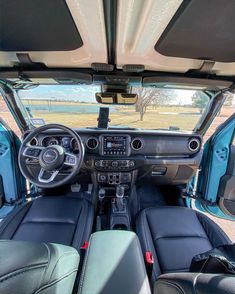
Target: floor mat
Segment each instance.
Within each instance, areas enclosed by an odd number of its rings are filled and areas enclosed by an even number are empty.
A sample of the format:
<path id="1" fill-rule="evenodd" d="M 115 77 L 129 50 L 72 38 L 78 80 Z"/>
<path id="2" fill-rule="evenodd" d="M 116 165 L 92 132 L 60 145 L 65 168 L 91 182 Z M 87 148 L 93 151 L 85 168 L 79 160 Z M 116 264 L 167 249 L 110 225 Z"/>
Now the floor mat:
<path id="1" fill-rule="evenodd" d="M 151 183 L 146 182 L 142 185 L 136 188 L 138 189 L 136 190 L 139 204 L 139 209 L 141 210 L 148 207 L 159 206 L 174 206 L 179 205 L 178 201 L 180 192 L 178 188 L 178 187 L 173 186 L 171 187 L 167 186 L 167 187 L 163 186 L 159 187 L 155 186 Z"/>

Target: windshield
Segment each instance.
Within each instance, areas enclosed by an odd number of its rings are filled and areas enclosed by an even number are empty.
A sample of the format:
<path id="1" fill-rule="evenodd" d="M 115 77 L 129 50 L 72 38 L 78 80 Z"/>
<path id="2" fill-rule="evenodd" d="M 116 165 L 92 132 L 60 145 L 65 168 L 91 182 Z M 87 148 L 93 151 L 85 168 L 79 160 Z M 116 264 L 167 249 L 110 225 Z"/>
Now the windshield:
<path id="1" fill-rule="evenodd" d="M 136 87 L 132 87 L 132 93 L 137 93 L 139 97 L 137 104 L 129 106 L 117 105 L 109 105 L 104 107 L 109 107 L 110 113 L 109 117 L 110 119 L 109 127 L 122 128 L 156 129 L 177 130 L 184 130 L 188 131 L 193 130 L 202 115 L 202 113 L 209 100 L 208 96 L 204 93 L 199 91 L 172 89 L 165 89 Z M 97 103 L 95 97 L 95 93 L 101 91 L 100 86 L 90 85 L 42 85 L 26 90 L 18 90 L 18 94 L 25 108 L 31 117 L 31 120 L 35 125 L 45 123 L 60 123 L 74 128 L 91 127 L 96 127 L 100 106 L 104 106 Z"/>

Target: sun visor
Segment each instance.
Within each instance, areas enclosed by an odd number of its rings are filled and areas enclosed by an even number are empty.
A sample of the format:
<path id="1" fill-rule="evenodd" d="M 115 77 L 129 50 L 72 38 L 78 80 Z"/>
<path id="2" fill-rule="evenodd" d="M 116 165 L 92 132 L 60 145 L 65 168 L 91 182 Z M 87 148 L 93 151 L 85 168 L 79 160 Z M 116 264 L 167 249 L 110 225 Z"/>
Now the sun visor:
<path id="1" fill-rule="evenodd" d="M 0 51 L 63 51 L 74 50 L 82 46 L 83 42 L 76 26 L 65 1 L 63 0 L 22 0 L 18 1 L 12 0 L 0 0 Z"/>
<path id="2" fill-rule="evenodd" d="M 235 33 L 234 35 L 235 19 L 234 15 L 235 7 L 235 0 L 185 0 L 181 5 L 159 39 L 155 46 L 155 50 L 165 56 L 186 58 L 193 59 L 218 61 L 219 62 L 235 62 Z"/>

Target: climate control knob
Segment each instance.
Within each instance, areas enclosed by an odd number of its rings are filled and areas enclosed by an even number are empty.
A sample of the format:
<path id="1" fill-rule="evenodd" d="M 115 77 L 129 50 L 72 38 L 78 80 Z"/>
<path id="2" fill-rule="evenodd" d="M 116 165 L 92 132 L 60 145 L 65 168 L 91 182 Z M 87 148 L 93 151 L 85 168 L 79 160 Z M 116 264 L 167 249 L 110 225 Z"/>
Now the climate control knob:
<path id="1" fill-rule="evenodd" d="M 132 160 L 130 161 L 129 162 L 129 167 L 134 167 L 135 166 L 135 162 Z"/>
<path id="2" fill-rule="evenodd" d="M 101 161 L 95 161 L 95 165 L 96 167 L 100 167 L 101 165 Z"/>
<path id="3" fill-rule="evenodd" d="M 114 168 L 118 167 L 119 164 L 118 161 L 112 161 L 112 165 L 111 163 L 112 167 L 116 167 Z"/>

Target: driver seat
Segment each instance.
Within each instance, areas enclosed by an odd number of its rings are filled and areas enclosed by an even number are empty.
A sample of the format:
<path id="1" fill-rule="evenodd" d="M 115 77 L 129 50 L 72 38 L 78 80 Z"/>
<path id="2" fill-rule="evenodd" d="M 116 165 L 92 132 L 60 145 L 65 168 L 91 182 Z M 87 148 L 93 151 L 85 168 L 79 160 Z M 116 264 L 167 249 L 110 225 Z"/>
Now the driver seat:
<path id="1" fill-rule="evenodd" d="M 73 247 L 79 251 L 84 242 L 89 239 L 92 230 L 93 218 L 94 216 L 93 207 L 87 200 L 76 197 L 62 197 L 41 197 L 18 207 L 11 212 L 0 224 L 0 239 L 9 240 L 56 243 Z"/>

